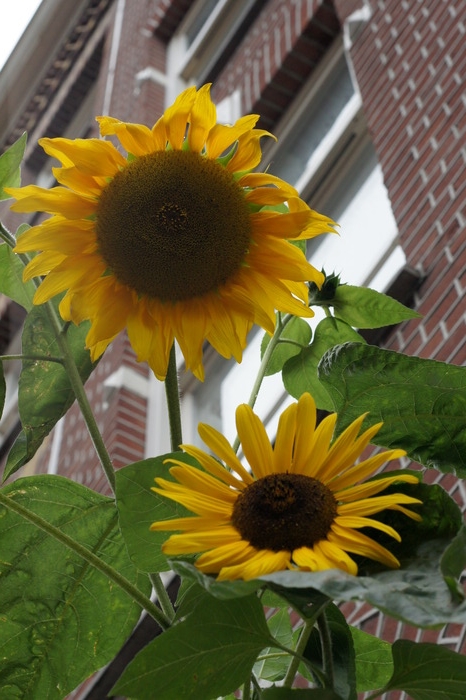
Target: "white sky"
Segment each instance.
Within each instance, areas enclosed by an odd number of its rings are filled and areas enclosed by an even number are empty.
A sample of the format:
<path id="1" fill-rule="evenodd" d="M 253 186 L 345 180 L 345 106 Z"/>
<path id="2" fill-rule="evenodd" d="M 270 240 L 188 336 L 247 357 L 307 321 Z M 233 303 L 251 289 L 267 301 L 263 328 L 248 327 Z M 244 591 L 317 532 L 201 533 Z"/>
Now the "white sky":
<path id="1" fill-rule="evenodd" d="M 0 0 L 0 68 L 3 66 L 7 59 L 42 0 Z"/>

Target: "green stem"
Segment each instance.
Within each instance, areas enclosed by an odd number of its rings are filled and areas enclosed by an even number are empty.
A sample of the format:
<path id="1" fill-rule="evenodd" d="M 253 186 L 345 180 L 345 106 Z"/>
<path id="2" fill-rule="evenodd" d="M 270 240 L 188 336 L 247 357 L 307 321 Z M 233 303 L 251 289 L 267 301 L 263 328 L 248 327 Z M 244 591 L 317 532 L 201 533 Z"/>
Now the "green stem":
<path id="1" fill-rule="evenodd" d="M 304 651 L 310 635 L 314 626 L 314 618 L 310 619 L 306 619 L 297 643 L 294 654 L 289 666 L 283 682 L 284 687 L 291 688 L 298 670 L 302 657 Z"/>
<path id="2" fill-rule="evenodd" d="M 251 696 L 251 677 L 249 676 L 245 682 L 243 686 L 242 696 L 242 700 L 250 700 Z"/>
<path id="3" fill-rule="evenodd" d="M 171 449 L 174 452 L 179 450 L 182 443 L 182 431 L 179 390 L 176 360 L 175 344 L 173 344 L 170 352 L 169 361 L 165 383 L 165 388 L 170 429 Z M 161 607 L 165 615 L 172 621 L 175 615 L 175 611 L 167 593 L 160 574 L 156 573 L 151 573 L 150 579 L 158 598 Z"/>
<path id="4" fill-rule="evenodd" d="M 328 680 L 329 687 L 333 689 L 334 687 L 334 667 L 332 651 L 332 645 L 330 631 L 327 618 L 324 609 L 317 618 L 317 624 L 319 631 L 321 645 L 323 670 Z"/>
<path id="5" fill-rule="evenodd" d="M 172 622 L 175 616 L 175 611 L 162 580 L 160 574 L 149 574 L 149 577 L 152 584 L 161 608 L 165 616 Z"/>
<path id="6" fill-rule="evenodd" d="M 175 345 L 173 343 L 170 353 L 169 361 L 165 383 L 165 387 L 168 411 L 170 429 L 171 445 L 172 452 L 178 451 L 182 442 L 182 431 L 179 390 L 176 361 Z"/>
<path id="7" fill-rule="evenodd" d="M 81 378 L 70 348 L 67 337 L 65 332 L 63 332 L 61 321 L 58 317 L 52 304 L 48 303 L 45 305 L 52 327 L 54 328 L 57 341 L 61 352 L 63 356 L 63 364 L 65 368 L 72 388 L 103 469 L 107 477 L 110 486 L 113 492 L 115 489 L 115 474 L 113 466 L 92 410 Z"/>
<path id="8" fill-rule="evenodd" d="M 278 313 L 278 318 L 274 333 L 269 342 L 264 353 L 249 399 L 248 404 L 252 409 L 254 406 L 267 369 L 268 364 L 273 353 L 280 340 L 280 337 L 287 324 L 292 320 L 293 316 L 289 314 L 283 318 Z M 232 447 L 236 453 L 240 445 L 239 436 L 237 436 Z"/>
<path id="9" fill-rule="evenodd" d="M 39 516 L 7 496 L 0 492 L 0 503 L 10 510 L 30 522 L 74 552 L 115 583 L 152 616 L 162 629 L 167 629 L 170 625 L 170 621 L 156 605 L 148 598 L 132 583 L 113 568 L 107 564 L 85 547 L 77 542 L 67 535 L 60 529 L 54 526 Z"/>
<path id="10" fill-rule="evenodd" d="M 12 233 L 0 222 L 0 238 L 2 238 L 8 246 L 9 245 L 12 249 L 16 244 L 16 240 Z"/>
<path id="11" fill-rule="evenodd" d="M 11 355 L 4 355 L 0 356 L 0 361 L 11 361 L 18 360 L 25 361 L 23 360 L 40 361 L 46 361 L 58 363 L 63 365 L 63 358 L 59 357 L 23 354 L 13 354 Z"/>

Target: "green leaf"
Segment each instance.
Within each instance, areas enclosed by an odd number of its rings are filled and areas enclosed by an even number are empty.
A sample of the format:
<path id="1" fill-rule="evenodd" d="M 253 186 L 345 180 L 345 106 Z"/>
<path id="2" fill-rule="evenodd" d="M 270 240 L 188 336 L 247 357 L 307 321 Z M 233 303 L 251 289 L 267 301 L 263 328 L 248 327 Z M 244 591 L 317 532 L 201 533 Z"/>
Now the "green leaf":
<path id="1" fill-rule="evenodd" d="M 169 472 L 170 464 L 163 464 L 167 458 L 173 457 L 189 464 L 197 464 L 193 459 L 180 452 L 163 455 L 134 463 L 116 471 L 116 495 L 121 529 L 132 561 L 140 570 L 148 572 L 160 572 L 170 570 L 170 565 L 161 550 L 162 544 L 168 539 L 170 532 L 150 532 L 150 526 L 153 522 L 191 515 L 184 507 L 170 499 L 160 496 L 151 490 L 155 485 L 155 476 L 171 480 Z"/>
<path id="2" fill-rule="evenodd" d="M 330 647 L 332 651 L 333 671 L 333 688 L 343 700 L 357 700 L 356 689 L 356 677 L 355 656 L 351 632 L 344 616 L 334 604 L 329 604 L 321 614 L 325 617 L 329 638 Z M 307 644 L 303 656 L 311 661 L 313 665 L 318 667 L 324 672 L 320 634 L 318 629 L 314 626 Z"/>
<path id="3" fill-rule="evenodd" d="M 390 690 L 404 690 L 412 700 L 463 700 L 466 696 L 466 657 L 439 645 L 424 643 L 417 644 L 406 640 L 401 640 L 393 643 L 394 674 L 381 693 Z"/>
<path id="4" fill-rule="evenodd" d="M 4 187 L 19 187 L 21 182 L 20 173 L 20 166 L 23 158 L 27 140 L 27 134 L 23 133 L 21 137 L 0 156 L 0 200 L 4 200 L 12 198 L 4 192 Z"/>
<path id="5" fill-rule="evenodd" d="M 0 360 L 0 418 L 2 417 L 5 400 L 6 394 L 6 384 L 4 376 L 3 368 L 3 364 Z"/>
<path id="6" fill-rule="evenodd" d="M 281 656 L 277 656 L 277 648 L 269 647 L 262 651 L 261 656 L 265 656 L 271 653 L 276 655 L 256 661 L 254 668 L 254 672 L 257 677 L 271 682 L 283 679 L 289 666 L 291 659 L 289 655 L 284 652 L 278 652 Z M 267 624 L 271 635 L 283 646 L 287 648 L 294 648 L 294 638 L 289 610 L 286 608 L 281 608 L 267 618 Z"/>
<path id="7" fill-rule="evenodd" d="M 23 367 L 19 380 L 18 406 L 22 425 L 22 430 L 9 454 L 4 475 L 5 479 L 31 459 L 59 419 L 65 414 L 75 400 L 75 396 L 66 370 L 60 363 L 46 360 L 23 360 Z M 50 322 L 46 306 L 35 306 L 26 318 L 22 338 L 22 354 L 32 354 L 47 357 L 59 357 L 60 352 L 53 328 Z M 88 324 L 84 323 L 79 326 L 69 325 L 66 329 L 66 336 L 80 375 L 83 382 L 87 379 L 96 365 L 91 363 L 89 351 L 85 349 L 85 339 L 88 329 Z"/>
<path id="8" fill-rule="evenodd" d="M 13 252 L 9 245 L 4 243 L 0 245 L 0 293 L 8 297 L 29 311 L 33 308 L 33 304 L 32 300 L 35 292 L 35 286 L 32 280 L 24 283 L 22 278 L 24 266 L 20 258 Z"/>
<path id="9" fill-rule="evenodd" d="M 343 320 L 350 325 L 362 329 L 373 329 L 396 324 L 409 319 L 422 317 L 417 312 L 405 306 L 391 297 L 369 288 L 348 285 L 344 284 L 337 287 L 334 298 L 329 304 L 334 307 L 335 316 Z"/>
<path id="10" fill-rule="evenodd" d="M 325 352 L 334 346 L 350 340 L 364 344 L 363 338 L 345 322 L 336 318 L 325 318 L 317 325 L 312 343 L 297 355 L 287 361 L 283 368 L 283 379 L 284 385 L 289 394 L 298 400 L 305 391 L 311 393 L 318 408 L 333 411 L 334 407 L 331 394 L 319 379 L 317 371 L 318 365 Z"/>
<path id="11" fill-rule="evenodd" d="M 358 693 L 372 690 L 383 687 L 389 680 L 393 672 L 392 645 L 389 643 L 363 631 L 358 628 L 350 626 L 355 651 L 356 671 L 356 681 Z"/>
<path id="12" fill-rule="evenodd" d="M 261 697 L 264 700 L 342 700 L 341 696 L 331 690 L 323 689 L 294 689 L 279 687 L 273 687 L 262 690 Z"/>
<path id="13" fill-rule="evenodd" d="M 312 332 L 310 325 L 305 321 L 298 317 L 294 317 L 285 327 L 280 337 L 280 341 L 275 348 L 269 360 L 266 371 L 266 376 L 272 375 L 282 370 L 284 365 L 287 360 L 301 352 L 299 345 L 303 346 L 307 346 L 311 340 Z M 269 334 L 265 334 L 261 344 L 261 358 L 262 358 L 269 344 L 271 337 Z M 293 343 L 285 342 L 292 339 Z"/>
<path id="14" fill-rule="evenodd" d="M 4 698 L 20 697 L 26 700 L 47 699 L 58 700 L 70 693 L 79 683 L 111 660 L 121 647 L 138 620 L 140 609 L 121 589 L 65 546 L 11 510 L 0 506 L 0 656 L 0 686 Z M 115 505 L 112 500 L 60 476 L 43 475 L 19 479 L 1 490 L 5 495 L 40 516 L 98 556 L 140 587 L 148 596 L 150 588 L 147 576 L 142 578 L 131 564 L 119 530 Z"/>
<path id="15" fill-rule="evenodd" d="M 351 343 L 333 349 L 323 358 L 319 368 L 319 377 L 332 399 L 339 416 L 337 430 L 341 431 L 364 412 L 369 411 L 368 421 L 371 425 L 382 420 L 384 424 L 373 440 L 374 444 L 405 449 L 411 458 L 430 468 L 435 468 L 444 472 L 456 472 L 458 476 L 466 477 L 466 367 L 459 367 L 440 362 L 413 357 L 371 346 Z"/>
<path id="16" fill-rule="evenodd" d="M 265 647 L 270 645 L 271 639 L 265 620 L 262 605 L 254 594 L 240 600 L 219 601 L 210 596 L 197 606 L 189 617 L 169 629 L 146 646 L 129 665 L 111 692 L 140 700 L 153 700 L 155 688 L 158 700 L 209 700 L 232 692 L 248 678 L 258 654 Z"/>

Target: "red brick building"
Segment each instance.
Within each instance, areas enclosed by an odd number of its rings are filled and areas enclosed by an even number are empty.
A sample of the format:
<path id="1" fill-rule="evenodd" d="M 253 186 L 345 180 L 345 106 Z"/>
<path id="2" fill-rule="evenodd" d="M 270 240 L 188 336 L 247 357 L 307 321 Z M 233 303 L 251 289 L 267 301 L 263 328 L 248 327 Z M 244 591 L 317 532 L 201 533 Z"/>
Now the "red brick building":
<path id="1" fill-rule="evenodd" d="M 341 222 L 341 238 L 317 244 L 308 251 L 315 266 L 342 273 L 343 282 L 369 285 L 413 305 L 424 317 L 392 328 L 373 340 L 390 349 L 460 365 L 465 363 L 466 213 L 466 90 L 466 8 L 462 0 L 142 0 L 78 0 L 71 5 L 57 0 L 45 0 L 0 76 L 0 144 L 6 148 L 26 129 L 29 136 L 22 183 L 51 184 L 50 163 L 37 144 L 39 136 L 96 136 L 95 114 L 109 114 L 123 120 L 151 125 L 184 86 L 211 82 L 221 121 L 231 121 L 250 111 L 261 115 L 259 125 L 280 137 L 277 144 L 263 140 L 263 166 L 296 185 L 311 206 Z M 115 467 L 168 450 L 163 388 L 134 357 L 123 334 L 110 346 L 86 387 Z M 221 426 L 230 436 L 234 407 L 249 396 L 242 378 L 255 370 L 261 333 L 255 335 L 240 367 L 207 352 L 207 382 L 203 385 L 181 371 L 186 441 L 196 440 L 195 425 L 201 419 Z M 77 407 L 72 407 L 23 473 L 60 473 L 98 490 L 106 485 Z M 401 637 L 432 641 L 432 634 L 408 629 L 359 604 L 347 610 L 350 621 L 391 640 Z M 269 377 L 257 406 L 272 434 L 286 398 L 280 381 Z M 0 459 L 4 461 L 18 429 L 14 390 L 18 367 L 10 367 L 8 409 L 0 425 Z M 17 346 L 22 316 L 19 308 L 0 299 L 2 353 Z M 451 625 L 433 636 L 456 650 L 464 649 L 464 629 Z M 441 478 L 432 472 L 431 479 L 440 479 L 462 506 L 465 501 L 463 484 L 450 476 Z M 1 207 L 2 220 L 12 229 L 24 219 Z M 84 690 L 78 697 L 103 697 Z"/>

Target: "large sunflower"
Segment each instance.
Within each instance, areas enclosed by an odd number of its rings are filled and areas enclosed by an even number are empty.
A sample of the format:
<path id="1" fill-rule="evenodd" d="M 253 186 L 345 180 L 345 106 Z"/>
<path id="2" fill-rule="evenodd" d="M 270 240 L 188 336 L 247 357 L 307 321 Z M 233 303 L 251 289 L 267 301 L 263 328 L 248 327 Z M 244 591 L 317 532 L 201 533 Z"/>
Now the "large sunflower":
<path id="1" fill-rule="evenodd" d="M 251 172 L 261 161 L 260 137 L 272 135 L 255 127 L 258 115 L 243 116 L 233 125 L 218 125 L 208 86 L 186 88 L 152 128 L 109 117 L 98 117 L 102 136 L 116 136 L 128 155 L 124 156 L 111 142 L 100 139 L 43 138 L 39 142 L 47 154 L 60 160 L 62 167 L 52 169 L 59 185 L 49 190 L 33 185 L 5 190 L 18 200 L 11 208 L 19 212 L 44 211 L 52 217 L 27 231 L 18 240 L 16 252 L 42 251 L 25 267 L 25 279 L 45 275 L 33 301 L 38 305 L 67 290 L 59 305 L 62 317 L 78 324 L 85 319 L 92 321 L 86 341 L 94 361 L 125 326 L 139 361 L 147 361 L 158 378 L 165 378 L 170 348 L 176 338 L 184 355 L 187 367 L 203 380 L 202 347 L 206 339 L 221 355 L 241 360 L 247 334 L 254 323 L 273 333 L 276 310 L 308 317 L 314 315 L 308 307 L 306 280 L 321 285 L 324 276 L 307 262 L 302 252 L 287 240 L 305 239 L 334 230 L 332 221 L 308 208 L 291 185 L 267 173 Z"/>
<path id="2" fill-rule="evenodd" d="M 332 443 L 336 414 L 329 415 L 316 428 L 316 407 L 311 395 L 305 394 L 281 414 L 274 447 L 270 442 L 261 421 L 246 404 L 239 406 L 236 414 L 237 430 L 252 474 L 242 464 L 224 437 L 212 427 L 200 424 L 199 434 L 207 446 L 226 464 L 227 468 L 201 449 L 194 446 L 183 445 L 184 451 L 196 459 L 202 469 L 191 466 L 177 459 L 166 460 L 175 465 L 169 469 L 176 482 L 156 477 L 155 492 L 179 503 L 197 515 L 153 523 L 150 529 L 159 531 L 174 530 L 182 532 L 170 536 L 162 548 L 168 556 L 201 553 L 195 564 L 205 574 L 218 574 L 218 579 L 250 579 L 284 569 L 314 571 L 335 568 L 357 575 L 357 565 L 347 552 L 366 557 L 393 568 L 400 564 L 390 551 L 359 529 L 369 527 L 382 531 L 399 541 L 400 537 L 393 528 L 369 516 L 387 509 L 396 510 L 415 520 L 421 517 L 404 506 L 418 504 L 419 500 L 401 493 L 382 494 L 394 482 L 417 483 L 418 479 L 411 474 L 391 475 L 361 483 L 386 462 L 405 455 L 404 450 L 394 449 L 379 453 L 355 464 L 356 460 L 383 424 L 376 424 L 359 435 L 365 415 L 357 419 Z"/>

